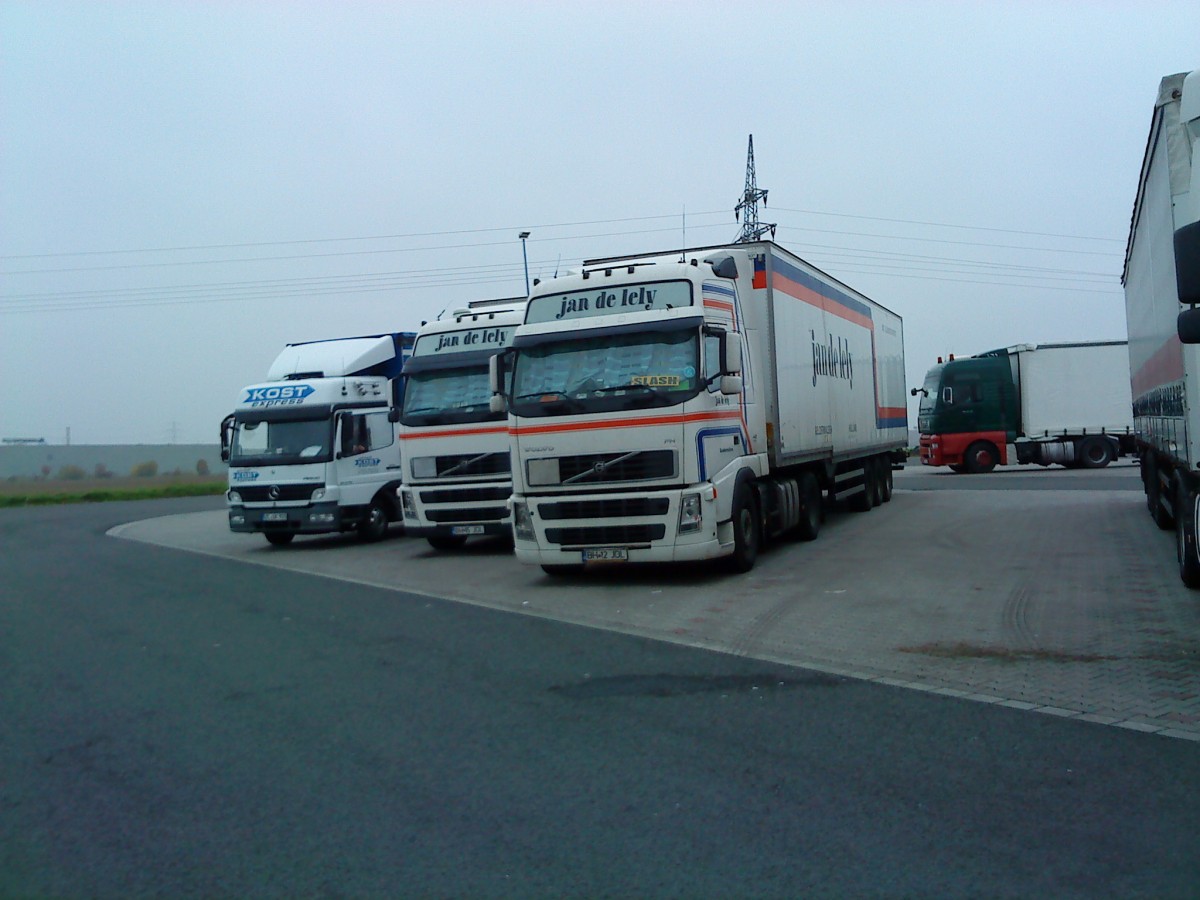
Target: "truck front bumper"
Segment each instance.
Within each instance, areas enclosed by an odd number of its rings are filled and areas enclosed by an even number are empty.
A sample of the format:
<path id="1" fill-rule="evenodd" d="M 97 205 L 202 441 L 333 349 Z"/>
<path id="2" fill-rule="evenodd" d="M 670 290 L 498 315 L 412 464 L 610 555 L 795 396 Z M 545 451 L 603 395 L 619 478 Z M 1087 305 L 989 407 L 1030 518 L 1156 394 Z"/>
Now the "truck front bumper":
<path id="1" fill-rule="evenodd" d="M 514 551 L 519 563 L 554 566 L 626 562 L 676 562 L 712 559 L 728 555 L 733 549 L 732 523 L 717 524 L 714 493 L 711 484 L 680 489 L 614 494 L 533 495 L 514 499 Z M 680 531 L 680 510 L 685 497 L 697 495 L 701 521 L 694 530 Z"/>
<path id="2" fill-rule="evenodd" d="M 920 437 L 920 457 L 922 465 L 935 466 L 950 466 L 963 465 L 968 447 L 977 441 L 986 441 L 996 448 L 1000 464 L 1007 464 L 1007 438 L 1005 432 L 971 432 L 965 433 L 926 435 Z"/>
<path id="3" fill-rule="evenodd" d="M 228 508 L 229 530 L 239 533 L 287 532 L 301 534 L 312 534 L 344 531 L 357 525 L 357 517 L 346 516 L 346 509 L 334 503 L 319 503 L 303 506 L 232 506 Z"/>
<path id="4" fill-rule="evenodd" d="M 405 483 L 398 491 L 404 517 L 405 531 L 409 536 L 433 537 L 509 535 L 511 531 L 511 519 L 508 502 L 511 494 L 511 480 L 502 482 L 480 483 Z"/>

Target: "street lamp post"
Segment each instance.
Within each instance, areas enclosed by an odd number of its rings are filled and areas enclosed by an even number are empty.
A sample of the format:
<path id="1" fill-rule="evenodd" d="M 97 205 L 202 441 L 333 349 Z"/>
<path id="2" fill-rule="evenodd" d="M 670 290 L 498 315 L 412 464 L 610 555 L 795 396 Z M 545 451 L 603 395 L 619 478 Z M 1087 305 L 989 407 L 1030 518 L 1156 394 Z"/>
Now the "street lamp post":
<path id="1" fill-rule="evenodd" d="M 526 249 L 526 240 L 530 235 L 530 231 L 524 231 L 519 234 L 519 238 L 522 243 L 522 250 L 524 266 L 526 296 L 528 296 L 530 288 L 529 282 L 528 265 Z"/>

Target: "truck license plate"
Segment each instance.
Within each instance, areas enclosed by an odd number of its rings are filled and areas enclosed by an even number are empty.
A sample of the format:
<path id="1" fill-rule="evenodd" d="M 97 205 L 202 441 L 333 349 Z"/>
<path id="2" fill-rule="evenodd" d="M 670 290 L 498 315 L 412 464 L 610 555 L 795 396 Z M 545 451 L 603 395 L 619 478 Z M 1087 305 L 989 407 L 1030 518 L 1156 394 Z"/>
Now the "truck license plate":
<path id="1" fill-rule="evenodd" d="M 473 535 L 480 535 L 484 534 L 484 525 L 463 525 L 461 526 L 452 526 L 451 531 L 452 535 L 460 536 Z"/>
<path id="2" fill-rule="evenodd" d="M 628 552 L 626 548 L 620 547 L 609 547 L 607 548 L 590 548 L 582 550 L 582 558 L 584 562 L 591 561 L 628 561 Z"/>
<path id="3" fill-rule="evenodd" d="M 287 513 L 283 512 L 268 512 L 263 514 L 262 520 L 265 522 L 287 522 Z"/>

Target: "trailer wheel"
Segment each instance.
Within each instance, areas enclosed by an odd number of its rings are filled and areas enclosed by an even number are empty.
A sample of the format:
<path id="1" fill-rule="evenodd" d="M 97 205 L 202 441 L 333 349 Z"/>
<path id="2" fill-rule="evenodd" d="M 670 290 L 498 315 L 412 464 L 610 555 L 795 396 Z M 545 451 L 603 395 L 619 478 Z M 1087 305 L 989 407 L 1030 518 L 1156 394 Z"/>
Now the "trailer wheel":
<path id="1" fill-rule="evenodd" d="M 881 501 L 886 503 L 891 501 L 894 485 L 894 474 L 891 463 L 886 457 L 880 457 L 880 485 Z"/>
<path id="2" fill-rule="evenodd" d="M 991 472 L 996 466 L 998 459 L 998 453 L 994 445 L 987 441 L 978 441 L 969 446 L 964 456 L 964 467 L 967 472 L 973 474 L 985 474 Z"/>
<path id="3" fill-rule="evenodd" d="M 291 543 L 295 536 L 295 532 L 273 531 L 266 531 L 264 534 L 267 541 L 273 546 L 285 546 Z"/>
<path id="4" fill-rule="evenodd" d="M 466 535 L 434 535 L 427 538 L 428 542 L 432 548 L 441 551 L 458 549 L 464 546 L 467 541 Z"/>
<path id="5" fill-rule="evenodd" d="M 1199 497 L 1188 488 L 1182 478 L 1177 477 L 1175 486 L 1176 512 L 1177 555 L 1180 577 L 1184 585 L 1193 589 L 1200 588 L 1200 557 L 1197 553 L 1197 505 Z"/>
<path id="6" fill-rule="evenodd" d="M 869 460 L 868 465 L 871 476 L 871 499 L 872 507 L 878 507 L 882 505 L 883 501 L 883 488 L 884 472 L 881 459 L 877 457 Z"/>
<path id="7" fill-rule="evenodd" d="M 850 496 L 848 505 L 851 510 L 857 512 L 868 512 L 876 505 L 877 493 L 877 484 L 876 471 L 872 460 L 866 460 L 863 465 L 863 490 Z"/>
<path id="8" fill-rule="evenodd" d="M 812 541 L 818 537 L 822 520 L 822 494 L 815 475 L 810 472 L 805 472 L 799 476 L 799 492 L 801 500 L 800 520 L 797 531 L 798 537 L 804 541 Z"/>
<path id="9" fill-rule="evenodd" d="M 1078 465 L 1084 468 L 1092 469 L 1105 467 L 1112 462 L 1115 456 L 1111 442 L 1106 438 L 1098 436 L 1094 436 L 1084 439 L 1077 447 L 1076 456 Z"/>
<path id="10" fill-rule="evenodd" d="M 732 519 L 734 530 L 734 550 L 729 560 L 729 566 L 734 572 L 741 573 L 751 571 L 756 561 L 761 540 L 760 521 L 756 502 L 753 495 L 753 490 L 749 483 L 744 482 L 737 487 L 732 506 Z"/>
<path id="11" fill-rule="evenodd" d="M 365 542 L 376 542 L 381 540 L 387 535 L 388 527 L 388 514 L 381 501 L 376 497 L 371 503 L 358 527 L 358 537 Z"/>

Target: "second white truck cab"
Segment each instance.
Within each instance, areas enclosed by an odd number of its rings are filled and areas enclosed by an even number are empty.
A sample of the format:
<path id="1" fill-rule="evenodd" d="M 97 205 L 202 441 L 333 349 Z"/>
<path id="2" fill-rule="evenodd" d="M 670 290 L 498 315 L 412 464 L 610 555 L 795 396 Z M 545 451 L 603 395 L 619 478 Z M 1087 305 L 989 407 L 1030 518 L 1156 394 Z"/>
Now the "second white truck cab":
<path id="1" fill-rule="evenodd" d="M 475 301 L 441 320 L 425 323 L 418 332 L 413 354 L 405 366 L 406 392 L 400 419 L 400 437 L 405 459 L 404 485 L 398 489 L 408 535 L 424 536 L 435 549 L 445 550 L 462 546 L 470 536 L 511 535 L 508 505 L 511 483 L 508 428 L 505 413 L 491 411 L 488 375 L 490 358 L 507 347 L 524 316 L 525 297 Z"/>

